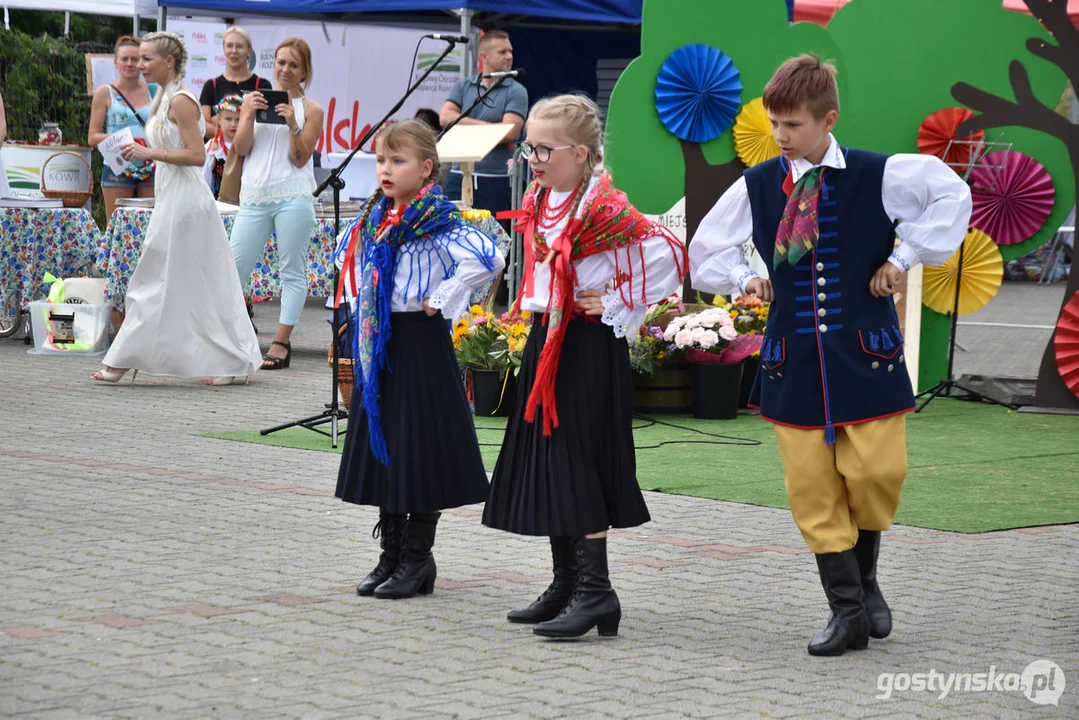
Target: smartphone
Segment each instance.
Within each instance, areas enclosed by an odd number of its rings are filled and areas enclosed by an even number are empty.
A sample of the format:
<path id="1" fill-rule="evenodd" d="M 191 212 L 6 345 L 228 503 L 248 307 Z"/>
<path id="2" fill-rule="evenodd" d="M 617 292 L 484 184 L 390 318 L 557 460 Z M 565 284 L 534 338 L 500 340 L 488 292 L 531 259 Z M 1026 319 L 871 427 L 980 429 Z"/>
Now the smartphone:
<path id="1" fill-rule="evenodd" d="M 260 90 L 268 105 L 267 109 L 257 111 L 255 118 L 256 122 L 275 124 L 285 124 L 285 119 L 277 114 L 275 107 L 281 104 L 286 104 L 290 103 L 287 91 L 275 90 Z"/>

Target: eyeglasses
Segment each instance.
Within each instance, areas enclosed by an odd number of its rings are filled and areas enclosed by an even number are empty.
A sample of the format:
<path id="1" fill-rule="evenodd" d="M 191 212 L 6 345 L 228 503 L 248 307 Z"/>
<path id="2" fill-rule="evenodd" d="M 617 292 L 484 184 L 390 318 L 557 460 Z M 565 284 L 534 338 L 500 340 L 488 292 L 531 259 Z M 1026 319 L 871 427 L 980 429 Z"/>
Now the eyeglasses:
<path id="1" fill-rule="evenodd" d="M 544 145 L 534 146 L 526 142 L 520 144 L 520 151 L 521 157 L 528 160 L 534 155 L 538 162 L 544 163 L 549 162 L 552 152 L 559 150 L 571 149 L 576 146 L 570 145 L 551 147 Z"/>

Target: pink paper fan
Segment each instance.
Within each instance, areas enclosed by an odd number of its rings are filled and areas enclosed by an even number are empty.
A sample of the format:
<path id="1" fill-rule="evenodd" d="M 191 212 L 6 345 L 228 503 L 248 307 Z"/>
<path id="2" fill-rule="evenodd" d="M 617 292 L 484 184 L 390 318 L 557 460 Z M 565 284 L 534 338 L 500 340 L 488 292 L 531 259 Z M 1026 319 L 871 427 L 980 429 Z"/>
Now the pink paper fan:
<path id="1" fill-rule="evenodd" d="M 971 225 L 989 235 L 999 246 L 1019 243 L 1032 237 L 1045 223 L 1054 205 L 1055 191 L 1051 178 L 1043 165 L 1030 156 L 1014 151 L 1000 151 L 987 154 L 971 172 L 973 204 Z"/>

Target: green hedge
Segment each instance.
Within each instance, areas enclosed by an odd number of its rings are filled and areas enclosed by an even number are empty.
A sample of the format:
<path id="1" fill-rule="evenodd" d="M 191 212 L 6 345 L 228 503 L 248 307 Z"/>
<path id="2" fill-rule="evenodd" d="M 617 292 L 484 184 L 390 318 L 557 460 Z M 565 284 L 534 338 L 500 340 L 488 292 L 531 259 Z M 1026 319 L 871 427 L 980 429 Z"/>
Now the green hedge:
<path id="1" fill-rule="evenodd" d="M 86 145 L 91 103 L 91 97 L 87 95 L 86 68 L 84 54 L 61 41 L 47 36 L 36 38 L 16 30 L 0 32 L 0 86 L 5 106 L 9 140 L 23 140 L 36 141 L 38 129 L 46 121 L 59 123 L 65 141 Z M 95 183 L 93 210 L 95 219 L 101 227 L 105 228 L 104 205 L 99 186 Z M 94 178 L 100 178 L 102 165 L 101 155 L 95 151 L 92 155 Z"/>

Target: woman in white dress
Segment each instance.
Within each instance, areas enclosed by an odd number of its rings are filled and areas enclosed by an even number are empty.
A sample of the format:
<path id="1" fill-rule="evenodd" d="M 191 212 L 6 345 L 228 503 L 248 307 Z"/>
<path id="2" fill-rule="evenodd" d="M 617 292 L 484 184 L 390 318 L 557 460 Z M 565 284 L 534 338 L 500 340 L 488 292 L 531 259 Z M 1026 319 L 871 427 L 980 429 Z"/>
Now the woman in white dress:
<path id="1" fill-rule="evenodd" d="M 156 161 L 156 206 L 144 240 L 140 261 L 130 281 L 126 299 L 127 317 L 105 358 L 102 370 L 91 375 L 97 381 L 116 383 L 131 368 L 151 374 L 178 377 L 213 377 L 206 382 L 218 385 L 245 382 L 261 362 L 256 336 L 247 315 L 239 279 L 216 203 L 200 173 L 206 154 L 202 141 L 204 123 L 196 96 L 181 85 L 187 52 L 176 33 L 147 34 L 140 47 L 143 76 L 164 88 L 156 96 L 147 128 L 148 148 L 132 143 L 123 148 L 124 159 Z"/>

